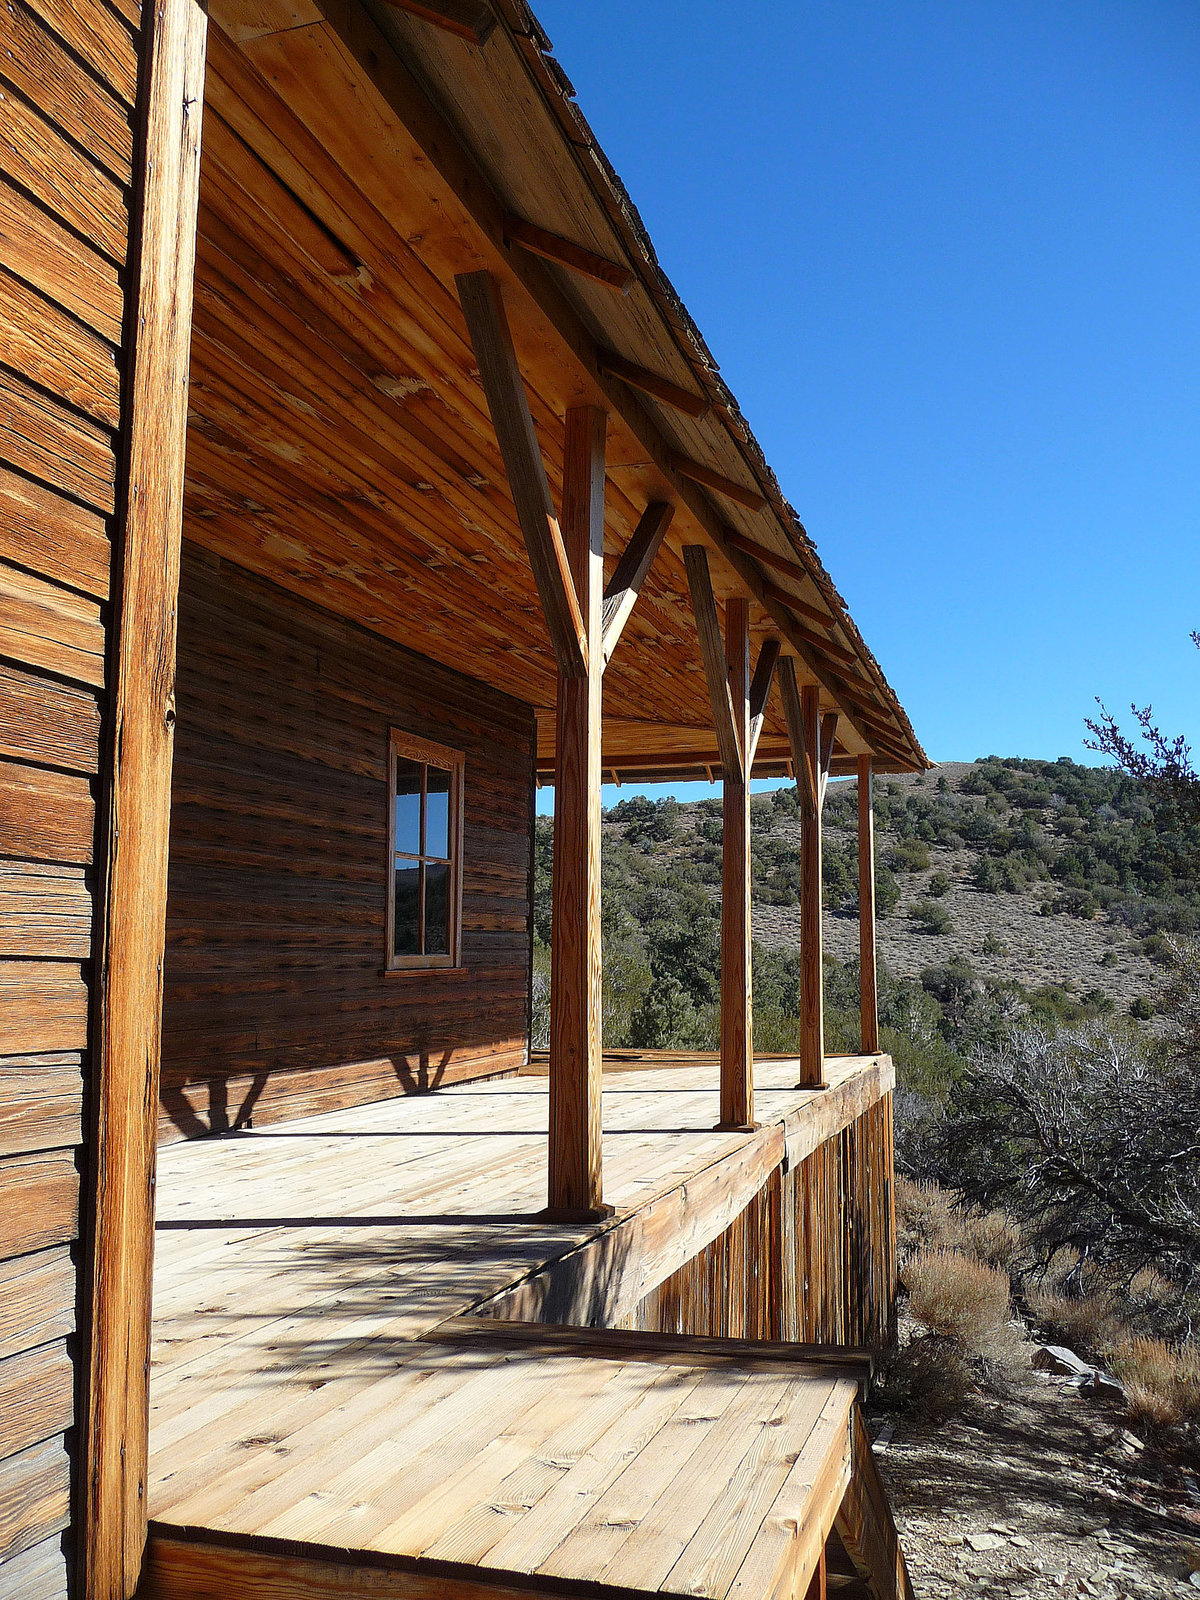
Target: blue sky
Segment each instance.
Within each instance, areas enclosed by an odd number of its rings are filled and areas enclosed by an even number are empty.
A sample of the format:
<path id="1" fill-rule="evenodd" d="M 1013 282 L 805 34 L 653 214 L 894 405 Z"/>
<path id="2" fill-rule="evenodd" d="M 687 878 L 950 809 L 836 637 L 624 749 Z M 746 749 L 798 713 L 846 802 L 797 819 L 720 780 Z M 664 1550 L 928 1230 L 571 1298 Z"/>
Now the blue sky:
<path id="1" fill-rule="evenodd" d="M 1085 759 L 1082 724 L 1098 694 L 1116 708 L 1150 699 L 1168 727 L 1199 736 L 1200 655 L 1188 638 L 1200 615 L 1200 9 L 1190 0 L 671 0 L 539 0 L 536 7 L 592 125 L 641 210 L 658 251 L 933 759 L 968 759 L 990 753 Z"/>

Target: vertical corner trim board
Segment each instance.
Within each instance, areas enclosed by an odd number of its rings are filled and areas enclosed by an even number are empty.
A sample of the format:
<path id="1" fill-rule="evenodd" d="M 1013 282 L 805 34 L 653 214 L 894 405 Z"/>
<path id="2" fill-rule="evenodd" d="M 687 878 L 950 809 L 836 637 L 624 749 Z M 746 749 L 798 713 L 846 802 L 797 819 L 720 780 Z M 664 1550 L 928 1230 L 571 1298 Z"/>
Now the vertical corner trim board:
<path id="1" fill-rule="evenodd" d="M 134 179 L 135 268 L 121 433 L 125 456 L 118 499 L 109 731 L 111 766 L 107 775 L 96 1004 L 96 1128 L 91 1173 L 91 1286 L 84 1534 L 85 1588 L 91 1600 L 128 1600 L 138 1583 L 146 1537 L 146 1473 L 154 1167 L 174 695 L 175 635 L 206 30 L 206 15 L 197 0 L 152 0 L 145 17 L 138 109 L 143 142 Z"/>

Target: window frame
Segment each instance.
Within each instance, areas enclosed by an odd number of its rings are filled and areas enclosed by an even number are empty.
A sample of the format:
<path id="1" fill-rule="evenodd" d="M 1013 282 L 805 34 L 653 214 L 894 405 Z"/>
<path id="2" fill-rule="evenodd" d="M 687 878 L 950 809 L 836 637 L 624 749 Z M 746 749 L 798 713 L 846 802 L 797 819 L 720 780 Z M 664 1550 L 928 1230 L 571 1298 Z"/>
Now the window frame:
<path id="1" fill-rule="evenodd" d="M 389 730 L 387 788 L 388 794 L 385 973 L 461 969 L 462 932 L 463 820 L 464 805 L 465 753 L 408 733 L 394 727 Z M 398 757 L 449 773 L 447 843 L 449 855 L 447 925 L 447 953 L 397 955 L 395 951 L 396 781 L 396 766 Z M 420 862 L 426 858 L 401 851 L 406 859 Z"/>

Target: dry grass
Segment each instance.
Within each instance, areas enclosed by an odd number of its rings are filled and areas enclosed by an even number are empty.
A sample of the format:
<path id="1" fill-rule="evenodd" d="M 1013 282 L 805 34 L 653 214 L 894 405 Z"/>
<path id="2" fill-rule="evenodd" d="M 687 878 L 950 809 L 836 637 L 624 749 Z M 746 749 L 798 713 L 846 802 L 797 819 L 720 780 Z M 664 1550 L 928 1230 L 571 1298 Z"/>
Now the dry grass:
<path id="1" fill-rule="evenodd" d="M 1067 1345 L 1085 1355 L 1096 1355 L 1128 1331 L 1119 1301 L 1110 1292 L 1100 1291 L 1074 1296 L 1065 1295 L 1053 1289 L 1030 1290 L 1027 1298 L 1029 1309 L 1038 1325 L 1044 1329 L 1053 1341 Z"/>
<path id="2" fill-rule="evenodd" d="M 1108 1365 L 1125 1386 L 1130 1409 L 1144 1421 L 1160 1426 L 1183 1427 L 1200 1425 L 1200 1348 L 1192 1342 L 1178 1347 L 1156 1339 L 1140 1337 L 1119 1339 L 1108 1347 L 1105 1353 Z"/>
<path id="3" fill-rule="evenodd" d="M 982 1212 L 961 1207 L 955 1194 L 936 1185 L 897 1177 L 896 1198 L 898 1225 L 904 1242 L 910 1250 L 956 1251 L 1008 1272 L 1017 1270 L 1021 1260 L 1023 1244 L 1019 1226 L 1008 1213 L 1001 1211 Z"/>
<path id="4" fill-rule="evenodd" d="M 907 1264 L 903 1272 L 912 1316 L 932 1332 L 960 1343 L 967 1352 L 988 1358 L 1008 1349 L 1011 1312 L 1008 1275 L 958 1250 L 937 1249 L 918 1252 Z"/>
<path id="5" fill-rule="evenodd" d="M 896 1204 L 909 1316 L 916 1325 L 891 1367 L 886 1385 L 899 1403 L 932 1417 L 955 1410 L 969 1390 L 980 1385 L 1004 1391 L 1028 1362 L 1029 1346 L 1010 1304 L 1011 1284 L 1023 1285 L 1029 1313 L 1052 1340 L 1065 1344 L 1113 1372 L 1125 1386 L 1131 1414 L 1149 1426 L 1177 1429 L 1200 1429 L 1200 1344 L 1173 1345 L 1140 1333 L 1155 1324 L 1157 1310 L 1174 1298 L 1174 1287 L 1151 1269 L 1141 1272 L 1123 1295 L 1105 1286 L 1074 1250 L 1061 1249 L 1036 1279 L 1016 1221 L 1006 1213 L 967 1211 L 952 1191 L 899 1177 L 896 1186 Z"/>

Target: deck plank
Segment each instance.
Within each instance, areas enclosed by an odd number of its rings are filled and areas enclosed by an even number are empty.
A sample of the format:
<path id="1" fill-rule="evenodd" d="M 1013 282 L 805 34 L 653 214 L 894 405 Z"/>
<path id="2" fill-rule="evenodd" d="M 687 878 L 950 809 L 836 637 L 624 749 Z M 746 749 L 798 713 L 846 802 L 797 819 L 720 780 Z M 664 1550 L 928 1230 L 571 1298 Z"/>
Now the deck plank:
<path id="1" fill-rule="evenodd" d="M 166 1528 L 208 1529 L 220 1537 L 356 1550 L 511 1581 L 513 1574 L 550 1586 L 580 1577 L 618 1589 L 759 1600 L 794 1574 L 796 1538 L 808 1550 L 814 1493 L 825 1504 L 840 1482 L 859 1365 L 739 1359 L 740 1346 L 648 1335 L 593 1333 L 515 1341 L 477 1318 L 547 1304 L 547 1279 L 604 1287 L 593 1308 L 599 1322 L 673 1271 L 674 1255 L 702 1247 L 791 1150 L 809 1147 L 890 1088 L 890 1063 L 832 1059 L 828 1091 L 796 1090 L 794 1059 L 758 1065 L 756 1133 L 714 1133 L 718 1063 L 710 1055 L 639 1067 L 627 1057 L 605 1081 L 605 1187 L 617 1210 L 611 1221 L 569 1226 L 544 1221 L 547 1081 L 534 1072 L 165 1148 L 160 1156 L 151 1419 L 151 1515 Z"/>

